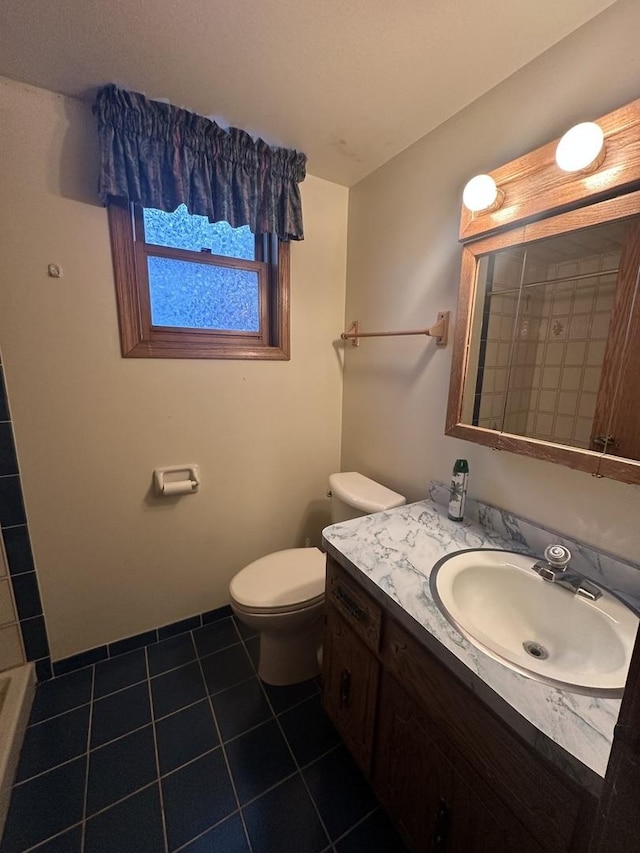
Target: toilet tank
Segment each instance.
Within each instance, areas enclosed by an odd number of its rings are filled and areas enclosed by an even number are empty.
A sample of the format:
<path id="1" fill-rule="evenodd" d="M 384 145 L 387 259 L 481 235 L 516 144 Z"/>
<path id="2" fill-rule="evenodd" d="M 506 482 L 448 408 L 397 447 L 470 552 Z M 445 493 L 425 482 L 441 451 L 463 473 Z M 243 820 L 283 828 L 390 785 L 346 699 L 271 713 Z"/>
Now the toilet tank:
<path id="1" fill-rule="evenodd" d="M 331 501 L 331 521 L 335 523 L 400 506 L 406 503 L 405 497 L 356 472 L 344 472 L 330 475 L 329 482 Z"/>

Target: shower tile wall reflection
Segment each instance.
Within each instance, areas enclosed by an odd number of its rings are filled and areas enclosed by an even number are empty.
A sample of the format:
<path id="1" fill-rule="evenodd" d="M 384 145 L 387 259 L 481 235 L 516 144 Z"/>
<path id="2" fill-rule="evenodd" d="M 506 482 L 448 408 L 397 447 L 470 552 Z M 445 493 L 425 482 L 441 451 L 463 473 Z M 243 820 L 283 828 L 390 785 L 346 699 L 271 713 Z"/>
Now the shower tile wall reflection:
<path id="1" fill-rule="evenodd" d="M 589 230 L 495 252 L 482 259 L 479 269 L 476 307 L 483 312 L 475 320 L 480 342 L 477 352 L 471 354 L 470 363 L 477 362 L 477 370 L 471 415 L 471 388 L 466 389 L 467 422 L 487 428 L 582 448 L 589 447 L 615 292 L 624 228 L 619 222 Z"/>
<path id="2" fill-rule="evenodd" d="M 518 324 L 518 339 L 510 382 L 504 430 L 510 432 L 584 448 L 589 446 L 597 395 L 604 358 L 616 280 L 615 274 L 597 274 L 592 278 L 568 280 L 540 286 L 524 292 Z M 619 255 L 604 254 L 586 259 L 550 265 L 545 272 L 548 279 L 565 279 L 571 276 L 616 269 L 619 262 Z M 539 268 L 532 268 L 531 275 L 540 280 L 544 271 Z M 524 379 L 520 365 L 525 362 L 527 374 Z M 532 367 L 530 386 L 526 387 Z"/>

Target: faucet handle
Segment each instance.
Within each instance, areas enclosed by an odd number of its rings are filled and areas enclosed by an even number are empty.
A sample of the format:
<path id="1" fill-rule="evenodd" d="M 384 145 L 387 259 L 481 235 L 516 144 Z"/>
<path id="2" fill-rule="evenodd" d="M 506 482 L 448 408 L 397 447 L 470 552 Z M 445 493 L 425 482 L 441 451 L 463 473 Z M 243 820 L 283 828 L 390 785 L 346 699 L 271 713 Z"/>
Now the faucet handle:
<path id="1" fill-rule="evenodd" d="M 564 571 L 571 559 L 571 553 L 568 548 L 558 544 L 554 544 L 546 547 L 544 553 L 544 557 L 548 564 L 554 568 Z"/>

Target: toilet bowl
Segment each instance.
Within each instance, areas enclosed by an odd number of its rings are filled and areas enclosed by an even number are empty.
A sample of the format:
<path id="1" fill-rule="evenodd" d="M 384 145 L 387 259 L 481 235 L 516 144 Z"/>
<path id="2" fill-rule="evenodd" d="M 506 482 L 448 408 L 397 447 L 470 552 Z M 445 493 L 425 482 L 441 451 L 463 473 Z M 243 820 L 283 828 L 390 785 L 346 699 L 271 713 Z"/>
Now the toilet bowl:
<path id="1" fill-rule="evenodd" d="M 265 683 L 276 686 L 286 686 L 318 676 L 323 624 L 325 576 L 325 556 L 319 549 L 310 547 L 281 550 L 256 560 L 238 572 L 231 581 L 229 588 L 231 609 L 238 619 L 260 634 L 258 675 Z M 356 472 L 347 472 L 329 476 L 332 522 L 338 522 L 399 506 L 405 503 L 405 497 Z"/>
<path id="2" fill-rule="evenodd" d="M 229 590 L 231 608 L 239 620 L 260 634 L 260 647 L 258 675 L 267 684 L 282 686 L 307 680 L 319 674 L 317 651 L 321 642 L 325 578 L 325 556 L 318 548 L 298 548 L 276 552 L 261 558 L 246 566 L 232 579 Z"/>

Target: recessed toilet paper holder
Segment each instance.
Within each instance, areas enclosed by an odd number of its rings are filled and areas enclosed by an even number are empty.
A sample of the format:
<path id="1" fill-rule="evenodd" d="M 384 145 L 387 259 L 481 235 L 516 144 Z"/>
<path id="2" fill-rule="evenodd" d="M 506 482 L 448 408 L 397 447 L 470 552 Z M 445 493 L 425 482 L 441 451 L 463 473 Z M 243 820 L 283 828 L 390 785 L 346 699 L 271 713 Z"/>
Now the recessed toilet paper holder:
<path id="1" fill-rule="evenodd" d="M 157 496 L 170 496 L 195 493 L 198 489 L 200 484 L 199 471 L 198 465 L 192 464 L 187 465 L 169 466 L 159 467 L 154 470 L 154 487 Z"/>

